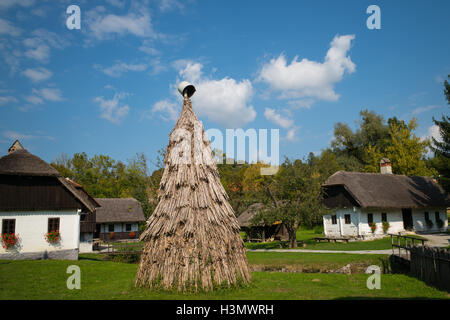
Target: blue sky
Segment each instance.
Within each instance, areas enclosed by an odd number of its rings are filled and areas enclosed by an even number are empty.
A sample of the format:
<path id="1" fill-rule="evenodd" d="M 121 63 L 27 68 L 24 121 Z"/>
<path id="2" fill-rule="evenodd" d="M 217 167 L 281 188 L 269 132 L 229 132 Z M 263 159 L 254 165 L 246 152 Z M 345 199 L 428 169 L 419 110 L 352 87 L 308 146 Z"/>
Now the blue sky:
<path id="1" fill-rule="evenodd" d="M 373 110 L 387 118 L 395 116 L 408 121 L 414 115 L 420 124 L 415 134 L 425 137 L 437 133 L 431 119 L 449 112 L 443 93 L 443 81 L 450 72 L 449 1 L 193 1 L 164 0 L 144 1 L 108 0 L 102 1 L 71 1 L 1 0 L 0 6 L 0 154 L 5 154 L 10 144 L 18 137 L 26 149 L 50 162 L 63 153 L 107 154 L 116 159 L 125 161 L 138 152 L 143 152 L 153 161 L 158 149 L 167 145 L 169 134 L 181 108 L 181 97 L 176 92 L 177 82 L 186 79 L 196 84 L 197 92 L 192 99 L 194 107 L 205 129 L 248 128 L 280 128 L 280 156 L 300 158 L 329 146 L 334 124 L 340 120 L 354 127 L 361 109 Z M 81 8 L 81 30 L 69 30 L 66 26 L 66 8 L 73 3 Z M 373 3 L 381 8 L 381 30 L 368 30 L 366 9 Z"/>

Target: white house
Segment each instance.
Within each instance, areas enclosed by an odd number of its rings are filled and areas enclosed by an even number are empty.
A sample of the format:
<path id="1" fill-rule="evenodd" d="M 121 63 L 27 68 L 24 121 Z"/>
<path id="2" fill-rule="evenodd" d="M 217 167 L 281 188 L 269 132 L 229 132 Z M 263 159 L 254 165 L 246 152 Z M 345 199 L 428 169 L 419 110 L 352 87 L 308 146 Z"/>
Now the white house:
<path id="1" fill-rule="evenodd" d="M 96 224 L 97 222 L 95 237 L 105 241 L 121 240 L 128 239 L 139 239 L 139 223 L 144 222 L 145 218 L 143 212 L 140 202 L 133 198 L 95 198 L 96 202 L 101 206 L 96 211 Z"/>
<path id="2" fill-rule="evenodd" d="M 328 208 L 333 209 L 332 214 L 323 215 L 324 234 L 328 237 L 343 237 L 368 238 L 379 237 L 387 233 L 395 233 L 407 231 L 414 231 L 420 233 L 442 232 L 447 230 L 448 224 L 446 209 L 449 204 L 449 195 L 434 181 L 427 177 L 396 175 L 392 174 L 390 159 L 383 158 L 380 163 L 381 173 L 367 173 L 339 171 L 329 177 L 322 187 L 324 192 L 324 203 Z M 383 224 L 389 229 L 383 231 Z M 373 233 L 371 226 L 376 226 Z"/>
<path id="3" fill-rule="evenodd" d="M 80 215 L 93 213 L 97 204 L 81 194 L 69 181 L 62 177 L 59 172 L 37 156 L 30 154 L 17 140 L 8 151 L 7 155 L 0 158 L 0 219 L 2 236 L 10 236 L 14 234 L 19 240 L 13 245 L 6 246 L 3 240 L 0 249 L 0 259 L 77 259 L 80 245 Z M 59 231 L 59 238 L 53 243 L 47 241 L 46 236 L 51 231 Z"/>

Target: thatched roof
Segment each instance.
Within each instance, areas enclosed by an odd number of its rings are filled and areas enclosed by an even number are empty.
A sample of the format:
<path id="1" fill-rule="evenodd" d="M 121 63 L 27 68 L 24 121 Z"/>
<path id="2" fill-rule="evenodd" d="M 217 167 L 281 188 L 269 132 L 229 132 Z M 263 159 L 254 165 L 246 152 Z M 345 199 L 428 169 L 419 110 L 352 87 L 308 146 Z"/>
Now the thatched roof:
<path id="1" fill-rule="evenodd" d="M 145 219 L 142 208 L 140 202 L 133 198 L 94 198 L 99 203 L 101 207 L 96 209 L 96 223 L 130 222 L 141 222 L 145 221 Z"/>
<path id="2" fill-rule="evenodd" d="M 159 285 L 165 288 L 175 288 L 182 290 L 187 288 L 213 290 L 213 284 L 236 284 L 240 278 L 244 282 L 248 282 L 250 278 L 244 245 L 239 233 L 240 228 L 220 179 L 209 141 L 204 132 L 202 124 L 196 117 L 190 99 L 185 94 L 183 107 L 180 117 L 170 135 L 165 160 L 165 167 L 158 194 L 159 203 L 147 222 L 147 228 L 141 236 L 145 243 L 135 284 L 142 286 L 152 286 Z"/>
<path id="3" fill-rule="evenodd" d="M 58 171 L 43 160 L 24 149 L 19 149 L 8 154 L 0 158 L 0 174 L 21 175 L 44 176 L 62 176 Z"/>
<path id="4" fill-rule="evenodd" d="M 450 204 L 449 200 L 449 196 L 438 184 L 428 177 L 410 176 L 389 174 L 369 173 L 338 171 L 327 179 L 323 186 L 325 188 L 337 185 L 343 185 L 348 192 L 361 207 L 366 208 L 411 208 L 434 207 L 446 207 Z"/>
<path id="5" fill-rule="evenodd" d="M 93 208 L 99 208 L 100 206 L 100 205 L 92 196 L 87 193 L 81 185 L 74 181 L 66 177 L 65 180 L 71 184 L 78 192 L 81 198 L 82 198 L 86 201 L 90 202 L 91 203 Z"/>
<path id="6" fill-rule="evenodd" d="M 246 209 L 246 210 L 239 215 L 238 220 L 240 227 L 250 227 L 254 224 L 252 224 L 252 220 L 257 213 L 261 212 L 261 210 L 265 209 L 266 206 L 262 203 L 255 203 L 251 205 Z"/>
<path id="7" fill-rule="evenodd" d="M 97 205 L 97 204 L 81 193 L 54 168 L 46 162 L 37 156 L 30 153 L 25 149 L 23 147 L 17 139 L 9 149 L 10 153 L 0 158 L 0 175 L 31 176 L 54 177 L 61 183 L 64 188 L 68 190 L 83 207 L 92 213 Z"/>

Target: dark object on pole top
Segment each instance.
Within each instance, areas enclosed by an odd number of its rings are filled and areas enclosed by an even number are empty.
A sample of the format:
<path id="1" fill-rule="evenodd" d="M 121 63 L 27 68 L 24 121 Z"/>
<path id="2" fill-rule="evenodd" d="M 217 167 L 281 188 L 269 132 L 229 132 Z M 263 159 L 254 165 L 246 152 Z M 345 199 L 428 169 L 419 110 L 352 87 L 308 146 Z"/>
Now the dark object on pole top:
<path id="1" fill-rule="evenodd" d="M 179 84 L 178 89 L 178 90 L 183 97 L 186 95 L 189 98 L 194 94 L 196 90 L 194 86 L 188 82 L 187 81 L 183 81 Z"/>

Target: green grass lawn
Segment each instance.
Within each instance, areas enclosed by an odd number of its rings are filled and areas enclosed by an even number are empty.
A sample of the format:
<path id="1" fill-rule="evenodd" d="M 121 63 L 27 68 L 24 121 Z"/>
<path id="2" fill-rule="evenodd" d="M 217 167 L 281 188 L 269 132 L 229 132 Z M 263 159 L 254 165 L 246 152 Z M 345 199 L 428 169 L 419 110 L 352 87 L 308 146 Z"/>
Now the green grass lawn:
<path id="1" fill-rule="evenodd" d="M 30 261 L 0 261 L 0 299 L 221 299 L 318 299 L 381 298 L 428 298 L 449 299 L 449 294 L 427 286 L 422 282 L 414 278 L 403 275 L 386 274 L 381 276 L 381 290 L 368 290 L 366 286 L 367 275 L 363 274 L 344 275 L 340 274 L 261 272 L 252 272 L 252 283 L 244 287 L 229 289 L 222 289 L 211 292 L 189 293 L 183 294 L 176 292 L 158 291 L 134 287 L 133 285 L 138 265 L 105 261 L 98 261 L 93 256 L 93 260 L 65 261 L 50 260 Z M 79 265 L 81 272 L 81 290 L 67 290 L 66 285 L 67 276 L 66 269 L 71 264 Z M 248 260 L 261 259 L 256 255 Z"/>
<path id="2" fill-rule="evenodd" d="M 325 272 L 338 269 L 350 264 L 353 273 L 364 273 L 368 266 L 373 265 L 377 265 L 381 267 L 388 265 L 388 255 L 370 255 L 327 253 L 308 253 L 286 252 L 247 252 L 248 263 L 252 271 L 258 271 L 266 270 L 275 271 L 279 271 L 283 269 L 296 272 Z M 80 260 L 125 262 L 138 263 L 138 259 L 120 259 L 119 256 L 112 257 L 102 254 L 89 253 L 91 254 L 80 254 Z"/>
<path id="3" fill-rule="evenodd" d="M 299 247 L 298 249 L 320 250 L 341 250 L 348 251 L 371 250 L 381 250 L 392 249 L 390 237 L 368 241 L 353 241 L 348 243 L 342 242 L 333 243 L 323 242 L 318 243 L 312 238 L 319 237 L 323 237 L 322 233 L 320 233 L 314 230 L 300 229 L 297 232 L 297 241 L 301 241 L 307 246 L 303 247 Z M 272 241 L 274 242 L 254 243 L 245 243 L 246 248 L 251 249 L 280 249 L 280 241 Z M 418 239 L 426 239 L 416 235 L 414 237 Z M 401 244 L 403 244 L 402 240 Z"/>
<path id="4" fill-rule="evenodd" d="M 304 272 L 325 272 L 338 269 L 350 264 L 352 273 L 364 273 L 368 266 L 373 265 L 379 265 L 383 271 L 385 266 L 388 266 L 388 255 L 369 255 L 329 253 L 307 253 L 285 252 L 247 252 L 248 263 L 251 269 L 255 271 L 272 270 L 279 271 L 283 269 L 287 271 Z"/>

